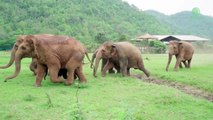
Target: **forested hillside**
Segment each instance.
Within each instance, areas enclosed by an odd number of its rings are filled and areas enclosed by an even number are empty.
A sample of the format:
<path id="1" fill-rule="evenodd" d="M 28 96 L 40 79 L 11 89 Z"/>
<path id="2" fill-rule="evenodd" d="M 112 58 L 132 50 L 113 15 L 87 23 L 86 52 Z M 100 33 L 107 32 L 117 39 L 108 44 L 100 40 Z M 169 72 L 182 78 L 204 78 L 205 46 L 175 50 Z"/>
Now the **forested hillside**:
<path id="1" fill-rule="evenodd" d="M 156 11 L 147 11 L 145 12 L 153 16 L 158 19 L 161 23 L 169 26 L 173 33 L 180 34 L 191 34 L 200 36 L 208 38 L 213 40 L 213 17 L 207 16 L 201 14 L 197 14 L 192 12 L 186 11 L 182 12 L 172 15 L 168 16 L 163 14 Z"/>
<path id="2" fill-rule="evenodd" d="M 166 25 L 162 25 L 156 18 L 146 13 L 141 11 L 135 7 L 128 4 L 119 0 L 0 0 L 0 49 L 10 49 L 15 40 L 16 36 L 22 34 L 33 34 L 44 33 L 63 34 L 71 36 L 81 41 L 90 47 L 94 44 L 99 42 L 100 43 L 105 40 L 109 40 L 129 39 L 136 36 L 144 33 L 161 34 L 168 34 L 171 30 Z"/>

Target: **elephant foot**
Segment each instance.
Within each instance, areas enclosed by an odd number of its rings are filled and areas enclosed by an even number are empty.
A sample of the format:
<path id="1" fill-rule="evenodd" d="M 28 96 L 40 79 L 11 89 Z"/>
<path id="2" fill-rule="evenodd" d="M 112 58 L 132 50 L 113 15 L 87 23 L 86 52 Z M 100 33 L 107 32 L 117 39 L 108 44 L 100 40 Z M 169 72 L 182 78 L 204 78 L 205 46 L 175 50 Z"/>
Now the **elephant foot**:
<path id="1" fill-rule="evenodd" d="M 34 84 L 34 87 L 41 87 L 41 84 Z"/>
<path id="2" fill-rule="evenodd" d="M 74 83 L 70 81 L 66 81 L 65 80 L 64 85 L 69 86 L 73 84 Z"/>
<path id="3" fill-rule="evenodd" d="M 79 79 L 79 82 L 82 83 L 86 83 L 88 81 L 85 79 Z"/>
<path id="4" fill-rule="evenodd" d="M 80 84 L 84 84 L 88 82 L 87 81 L 85 78 L 85 80 L 82 80 L 81 79 Z"/>
<path id="5" fill-rule="evenodd" d="M 105 77 L 106 75 L 107 74 L 102 74 L 102 77 Z"/>
<path id="6" fill-rule="evenodd" d="M 59 78 L 56 80 L 51 81 L 54 83 L 63 83 L 64 82 L 63 78 Z"/>

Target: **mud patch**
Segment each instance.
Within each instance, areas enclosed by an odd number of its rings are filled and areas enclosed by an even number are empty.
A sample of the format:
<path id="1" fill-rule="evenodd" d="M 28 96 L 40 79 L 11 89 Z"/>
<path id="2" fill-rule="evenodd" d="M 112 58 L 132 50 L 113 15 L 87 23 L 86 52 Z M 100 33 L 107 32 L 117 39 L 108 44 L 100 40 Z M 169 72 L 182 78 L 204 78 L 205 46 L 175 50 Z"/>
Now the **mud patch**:
<path id="1" fill-rule="evenodd" d="M 203 98 L 211 102 L 213 102 L 213 94 L 209 92 L 199 89 L 195 87 L 191 86 L 176 82 L 163 80 L 158 79 L 150 77 L 151 78 L 144 78 L 143 76 L 139 75 L 132 75 L 132 77 L 142 80 L 149 83 L 152 83 L 160 85 L 165 85 L 171 87 L 172 87 L 181 91 L 187 94 L 192 95 L 196 97 Z"/>

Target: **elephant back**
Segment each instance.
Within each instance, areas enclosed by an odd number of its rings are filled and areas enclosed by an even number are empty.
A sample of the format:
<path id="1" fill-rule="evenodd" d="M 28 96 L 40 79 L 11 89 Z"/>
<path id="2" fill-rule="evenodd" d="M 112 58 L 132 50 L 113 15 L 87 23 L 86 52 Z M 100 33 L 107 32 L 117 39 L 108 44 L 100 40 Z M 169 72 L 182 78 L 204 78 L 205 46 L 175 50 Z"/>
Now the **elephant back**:
<path id="1" fill-rule="evenodd" d="M 139 49 L 135 46 L 132 44 L 128 42 L 119 42 L 115 43 L 116 45 L 117 47 L 118 45 L 118 50 L 119 48 L 122 53 L 123 51 L 123 55 L 124 54 L 128 57 L 135 57 L 136 56 L 141 57 L 141 53 Z"/>

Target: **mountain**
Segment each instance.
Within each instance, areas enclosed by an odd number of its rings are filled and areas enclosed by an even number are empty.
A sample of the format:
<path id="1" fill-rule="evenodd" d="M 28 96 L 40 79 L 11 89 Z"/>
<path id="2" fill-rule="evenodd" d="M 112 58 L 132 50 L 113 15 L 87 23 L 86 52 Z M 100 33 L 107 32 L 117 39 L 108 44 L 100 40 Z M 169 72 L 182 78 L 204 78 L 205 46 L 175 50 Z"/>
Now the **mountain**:
<path id="1" fill-rule="evenodd" d="M 192 13 L 194 12 L 184 11 L 176 14 L 170 15 L 165 15 L 156 11 L 150 10 L 148 11 L 144 11 L 147 13 L 158 19 L 161 24 L 168 25 L 169 27 L 172 31 L 172 33 L 181 34 L 188 34 L 197 35 L 203 37 L 208 38 L 213 40 L 213 17 L 200 14 Z"/>
<path id="2" fill-rule="evenodd" d="M 71 36 L 90 46 L 98 42 L 94 39 L 99 37 L 96 35 L 102 35 L 108 40 L 117 40 L 120 36 L 124 36 L 129 39 L 145 33 L 160 34 L 169 34 L 171 30 L 166 24 L 161 24 L 156 18 L 121 0 L 0 0 L 0 49 L 10 49 L 15 40 L 16 36 L 22 34 L 35 34 L 42 33 L 63 34 Z"/>

